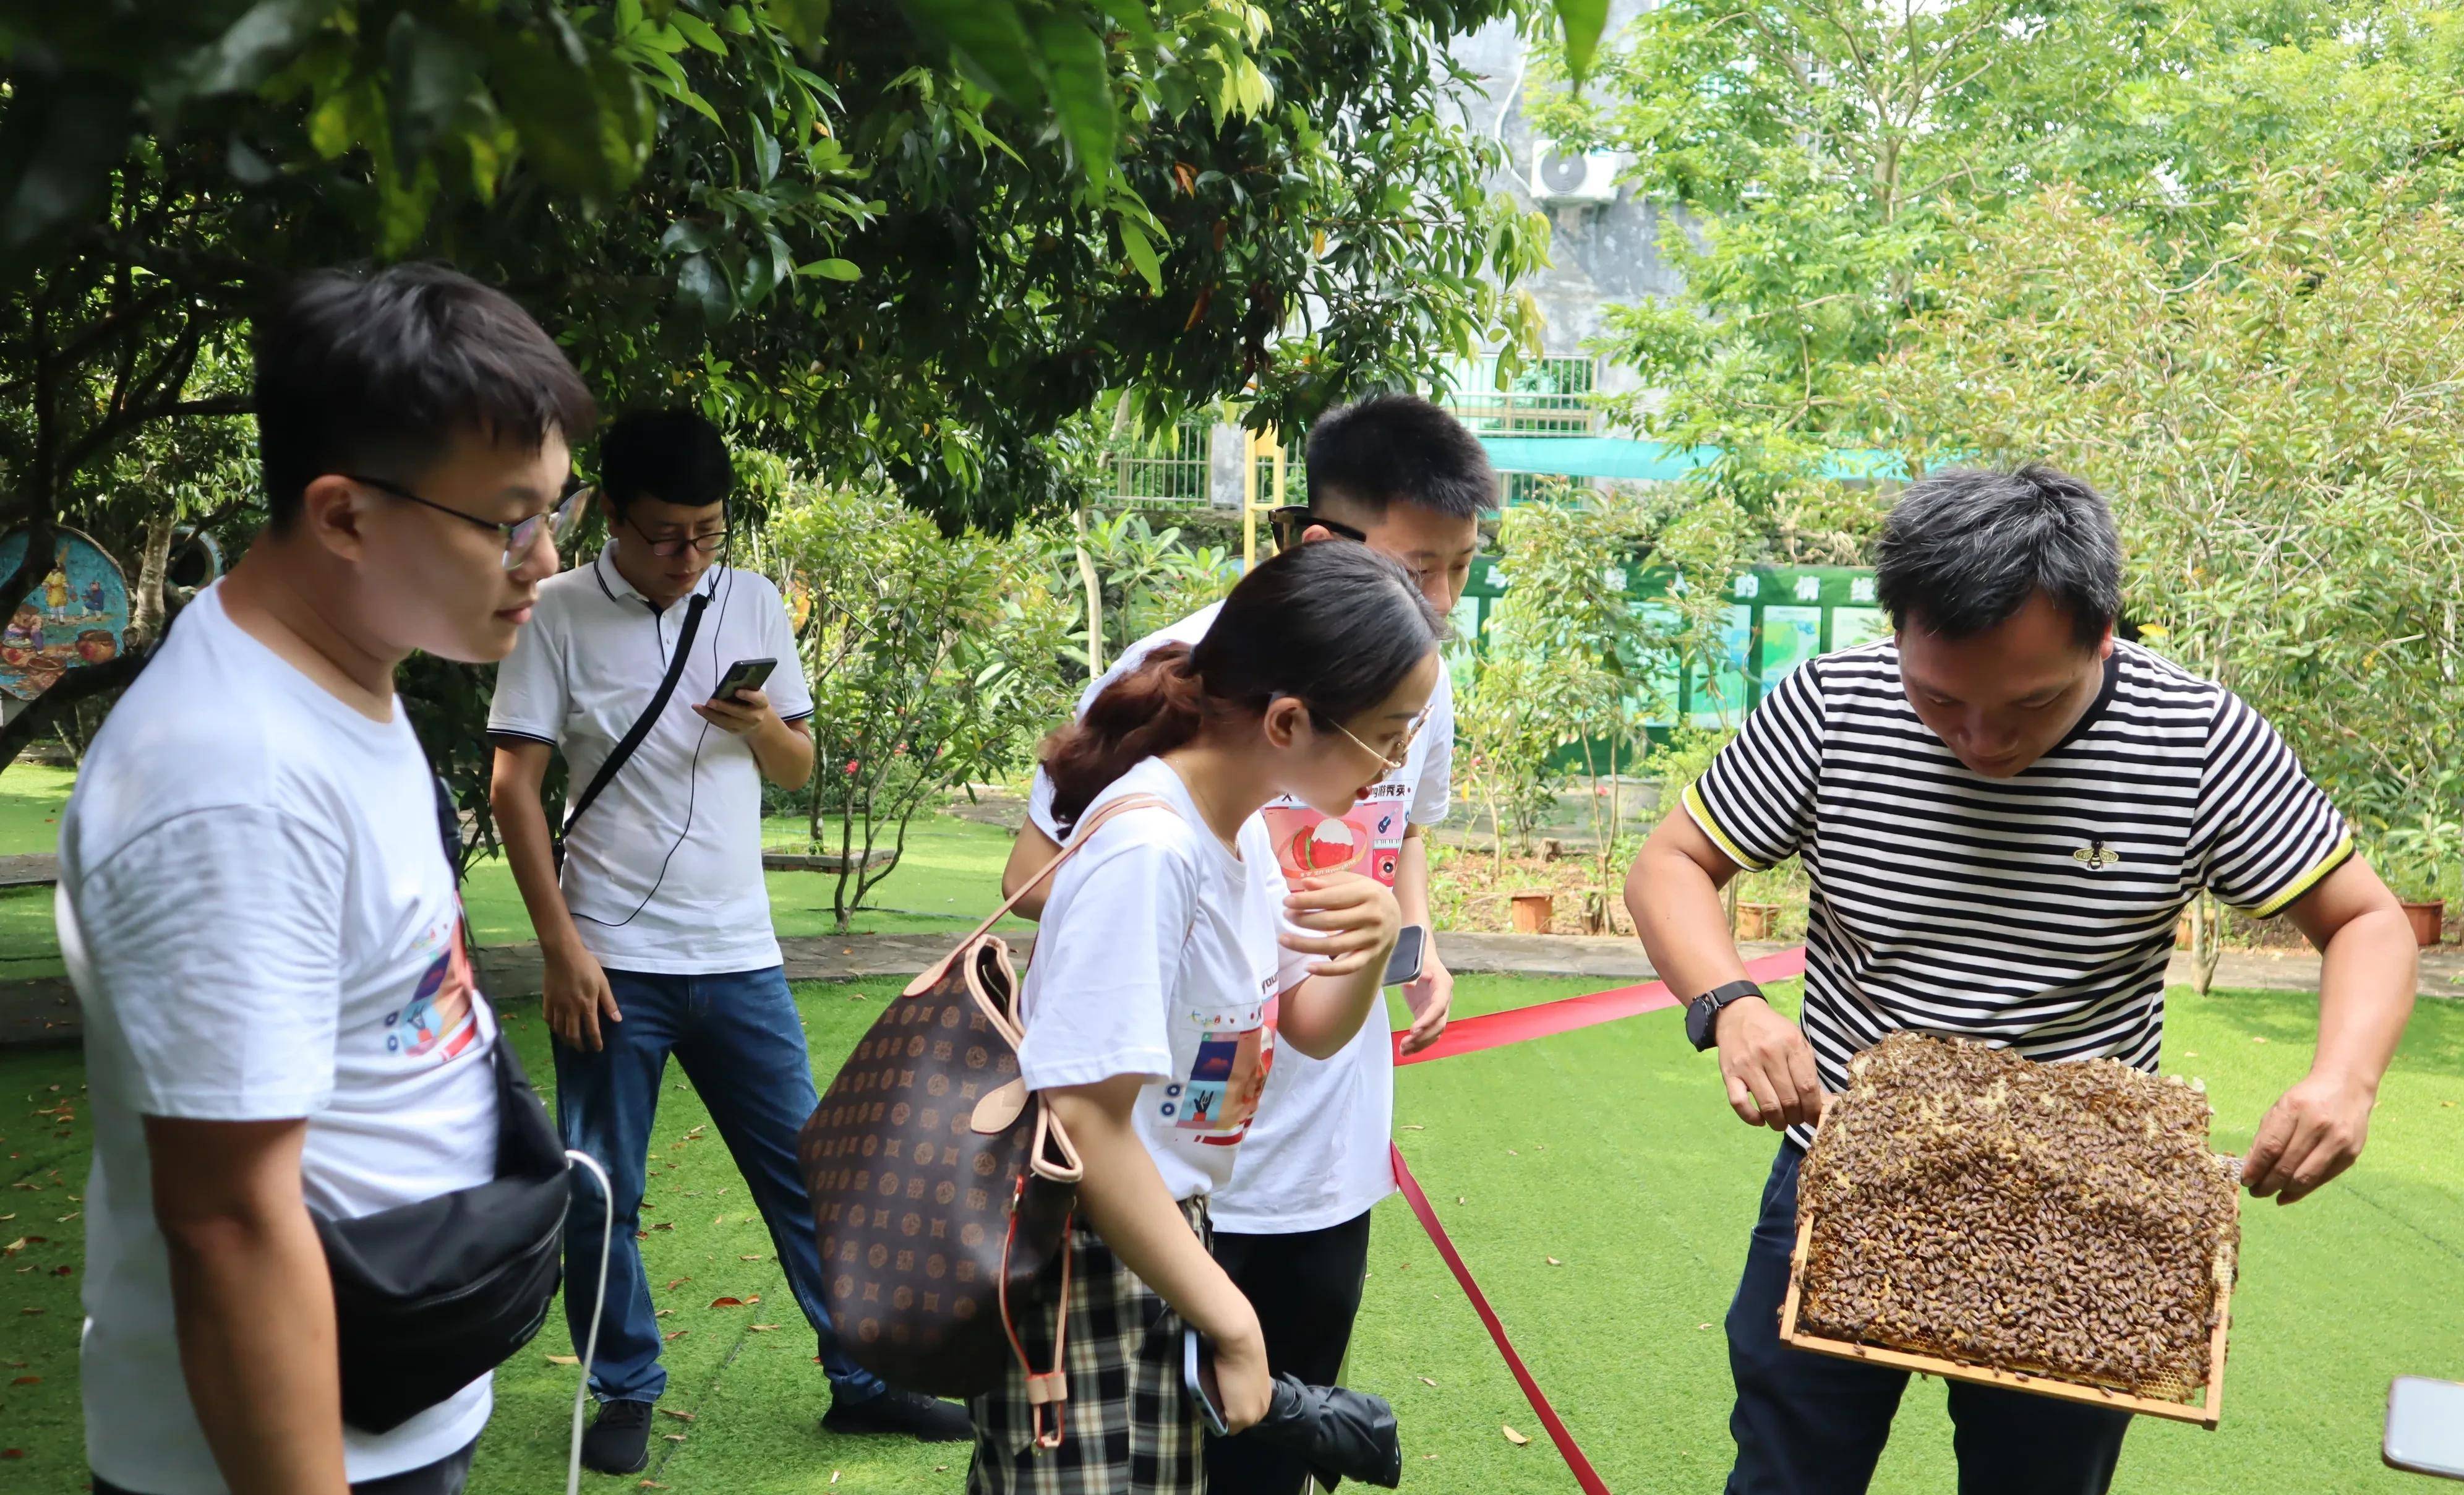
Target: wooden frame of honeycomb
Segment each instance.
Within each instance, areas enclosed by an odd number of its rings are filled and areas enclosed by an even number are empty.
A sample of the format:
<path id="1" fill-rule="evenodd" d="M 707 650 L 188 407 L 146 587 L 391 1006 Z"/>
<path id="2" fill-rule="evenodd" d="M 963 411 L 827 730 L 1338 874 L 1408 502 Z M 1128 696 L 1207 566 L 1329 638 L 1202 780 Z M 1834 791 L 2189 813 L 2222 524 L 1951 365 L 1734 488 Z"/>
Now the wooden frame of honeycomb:
<path id="1" fill-rule="evenodd" d="M 1984 1044 L 1899 1034 L 1858 1058 L 1851 1091 L 1833 1098 L 1800 1173 L 1798 1233 L 1779 1330 L 1784 1343 L 1815 1352 L 2215 1427 L 2220 1418 L 2238 1233 L 2237 1163 L 2208 1152 L 2209 1106 L 2196 1089 L 2104 1060 L 2045 1066 Z"/>

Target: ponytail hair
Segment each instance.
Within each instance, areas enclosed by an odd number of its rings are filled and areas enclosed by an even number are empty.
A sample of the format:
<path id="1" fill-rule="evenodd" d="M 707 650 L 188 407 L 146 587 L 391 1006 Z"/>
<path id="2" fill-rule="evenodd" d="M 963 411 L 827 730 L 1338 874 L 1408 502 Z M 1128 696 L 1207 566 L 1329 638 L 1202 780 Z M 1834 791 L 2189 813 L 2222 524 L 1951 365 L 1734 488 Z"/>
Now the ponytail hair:
<path id="1" fill-rule="evenodd" d="M 1042 760 L 1052 783 L 1054 819 L 1067 831 L 1103 790 L 1144 758 L 1185 746 L 1213 716 L 1261 715 L 1277 697 L 1292 696 L 1309 708 L 1313 725 L 1323 732 L 1383 702 L 1440 644 L 1444 624 L 1400 565 L 1355 541 L 1331 539 L 1289 548 L 1251 569 L 1231 591 L 1204 637 L 1195 645 L 1162 644 L 1100 693 L 1077 720 L 1047 738 Z"/>

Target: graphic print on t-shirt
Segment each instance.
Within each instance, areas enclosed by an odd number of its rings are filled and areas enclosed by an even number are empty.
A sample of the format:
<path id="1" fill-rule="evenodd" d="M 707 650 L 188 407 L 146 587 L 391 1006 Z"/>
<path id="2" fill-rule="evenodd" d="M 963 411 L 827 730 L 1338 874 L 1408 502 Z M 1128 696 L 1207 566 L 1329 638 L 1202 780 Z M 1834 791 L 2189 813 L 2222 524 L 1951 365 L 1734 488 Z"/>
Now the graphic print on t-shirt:
<path id="1" fill-rule="evenodd" d="M 479 1032 L 473 996 L 474 984 L 459 920 L 452 918 L 422 940 L 443 946 L 421 977 L 408 1004 L 385 1016 L 387 1052 L 440 1063 L 449 1062 L 467 1051 Z"/>
<path id="2" fill-rule="evenodd" d="M 1162 1113 L 1180 1132 L 1192 1134 L 1186 1139 L 1210 1146 L 1235 1146 L 1243 1138 L 1255 1115 L 1273 1060 L 1273 1031 L 1267 1021 L 1267 1002 L 1226 1012 L 1188 1011 L 1185 1017 L 1201 1034 L 1186 1079 L 1165 1087 Z"/>
<path id="3" fill-rule="evenodd" d="M 1361 872 L 1390 889 L 1394 886 L 1401 846 L 1405 837 L 1410 786 L 1398 779 L 1374 784 L 1365 799 L 1337 820 L 1287 798 L 1260 811 L 1276 849 L 1279 866 L 1287 878 L 1349 870 Z"/>

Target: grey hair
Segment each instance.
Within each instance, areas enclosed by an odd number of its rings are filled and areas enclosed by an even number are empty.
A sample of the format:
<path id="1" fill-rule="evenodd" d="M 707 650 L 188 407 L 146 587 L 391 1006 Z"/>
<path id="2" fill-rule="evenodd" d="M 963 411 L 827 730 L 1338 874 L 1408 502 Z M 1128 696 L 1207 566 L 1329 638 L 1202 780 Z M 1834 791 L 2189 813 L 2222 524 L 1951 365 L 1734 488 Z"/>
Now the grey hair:
<path id="1" fill-rule="evenodd" d="M 1971 637 L 2004 624 L 2039 591 L 2069 616 L 2079 643 L 2099 644 L 2121 612 L 2122 551 L 2109 505 L 2089 484 L 2048 466 L 2031 463 L 2013 472 L 1959 468 L 1934 473 L 1910 485 L 1889 513 L 1876 547 L 1877 596 L 1897 627 L 1913 623 L 1937 635 L 1953 640 Z"/>

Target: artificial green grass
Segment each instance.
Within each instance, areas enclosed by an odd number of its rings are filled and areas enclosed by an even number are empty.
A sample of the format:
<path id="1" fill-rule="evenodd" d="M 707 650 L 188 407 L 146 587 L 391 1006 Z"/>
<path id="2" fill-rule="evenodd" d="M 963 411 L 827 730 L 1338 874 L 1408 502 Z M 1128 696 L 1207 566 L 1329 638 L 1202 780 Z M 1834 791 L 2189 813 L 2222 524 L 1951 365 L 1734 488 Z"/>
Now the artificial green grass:
<path id="1" fill-rule="evenodd" d="M 1398 1075 L 1397 1135 L 1411 1163 L 1543 1386 L 1613 1488 L 1625 1492 L 1716 1488 L 1731 1455 L 1723 1320 L 1774 1140 L 1728 1114 L 1710 1062 L 1685 1047 L 1673 1010 L 1510 1047 L 1407 1067 Z M 2464 1005 L 2425 1001 L 2386 1086 L 2368 1154 L 2352 1175 L 2291 1209 L 2249 1200 L 2222 1431 L 2142 1420 L 2126 1445 L 2117 1489 L 2147 1495 L 2402 1490 L 2414 1483 L 2377 1466 L 2378 1419 L 2393 1374 L 2464 1374 L 2464 1171 L 2454 1141 L 2464 1101 Z M 654 1176 L 644 1253 L 658 1303 L 671 1309 L 668 1407 L 650 1480 L 679 1492 L 957 1491 L 967 1451 L 820 1435 L 827 1390 L 759 1220 L 698 1100 L 672 1069 L 654 1140 Z M 80 1220 L 88 1123 L 33 1115 L 79 1093 L 79 1056 L 56 1050 L 0 1054 L 3 1232 L 48 1237 L 0 1263 L 0 1440 L 11 1495 L 73 1495 L 85 1482 L 76 1380 Z M 1464 1495 L 1568 1491 L 1575 1487 L 1443 1266 L 1398 1199 L 1380 1205 L 1350 1381 L 1395 1400 L 1407 1441 L 1406 1489 Z M 2316 1001 L 2294 993 L 2172 994 L 2167 1070 L 2204 1078 L 2219 1109 L 2218 1147 L 2242 1148 L 2265 1107 L 2306 1067 Z M 575 1372 L 546 1358 L 570 1352 L 561 1315 L 497 1375 L 497 1406 L 472 1482 L 476 1495 L 549 1490 L 560 1481 Z M 1886 1495 L 1929 1495 L 1954 1486 L 1941 1385 L 1915 1381 L 1874 1487 Z M 831 1071 L 898 984 L 871 981 L 798 988 L 819 1070 Z M 1459 988 L 1463 1015 L 1574 995 L 1592 981 L 1467 977 Z M 535 1012 L 516 1010 L 507 1025 L 544 1089 L 552 1074 Z M 758 1295 L 751 1308 L 710 1308 L 713 1298 Z M 611 1491 L 638 1485 L 593 1477 L 587 1487 Z"/>

